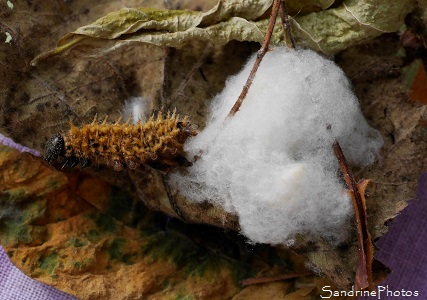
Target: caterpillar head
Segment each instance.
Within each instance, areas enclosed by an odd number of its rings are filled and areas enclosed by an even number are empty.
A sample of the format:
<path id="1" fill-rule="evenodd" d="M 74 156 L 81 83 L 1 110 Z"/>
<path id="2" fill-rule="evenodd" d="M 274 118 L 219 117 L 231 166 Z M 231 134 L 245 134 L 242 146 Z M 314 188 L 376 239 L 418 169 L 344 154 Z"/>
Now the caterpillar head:
<path id="1" fill-rule="evenodd" d="M 55 161 L 59 156 L 63 156 L 64 154 L 64 140 L 62 136 L 58 133 L 53 135 L 52 135 L 50 139 L 48 141 L 45 146 L 45 154 L 44 159 L 49 163 L 51 163 Z"/>

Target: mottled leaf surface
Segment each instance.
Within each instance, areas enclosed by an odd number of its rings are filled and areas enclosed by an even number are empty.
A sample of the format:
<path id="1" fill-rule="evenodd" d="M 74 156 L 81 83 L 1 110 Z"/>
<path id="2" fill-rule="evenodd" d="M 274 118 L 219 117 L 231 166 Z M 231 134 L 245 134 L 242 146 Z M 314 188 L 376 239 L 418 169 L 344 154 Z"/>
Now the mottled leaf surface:
<path id="1" fill-rule="evenodd" d="M 39 55 L 32 61 L 33 65 L 51 56 L 59 54 L 74 48 L 83 49 L 88 48 L 95 49 L 89 54 L 99 56 L 135 42 L 147 43 L 165 47 L 181 47 L 196 40 L 222 45 L 234 40 L 243 41 L 261 42 L 266 32 L 266 11 L 272 5 L 272 0 L 253 0 L 249 1 L 229 0 L 223 0 L 207 12 L 197 12 L 186 10 L 163 10 L 148 8 L 126 8 L 110 13 L 90 24 L 82 27 L 64 36 L 53 50 L 47 51 Z M 328 9 L 334 1 L 304 1 L 299 3 L 290 1 L 291 12 L 297 12 L 293 21 L 295 38 L 301 43 L 328 54 L 333 54 L 350 46 L 383 33 L 396 31 L 403 22 L 404 18 L 415 6 L 415 0 L 404 0 L 394 1 L 392 6 L 387 0 L 365 1 L 346 0 L 336 8 Z M 273 40 L 281 43 L 283 33 L 276 31 Z M 307 15 L 298 16 L 302 12 Z"/>
<path id="2" fill-rule="evenodd" d="M 257 299 L 267 291 L 271 297 L 288 295 L 285 299 L 314 299 L 321 291 L 321 285 L 329 282 L 312 275 L 308 277 L 302 261 L 289 251 L 273 248 L 266 245 L 250 246 L 234 232 L 227 232 L 207 226 L 185 224 L 177 220 L 149 210 L 131 193 L 92 176 L 83 173 L 67 175 L 53 170 L 28 154 L 0 145 L 0 229 L 0 241 L 14 264 L 29 276 L 56 287 L 81 299 L 181 299 Z M 240 286 L 240 281 L 249 277 L 281 275 L 287 273 L 298 274 L 289 280 L 245 287 Z M 311 286 L 300 291 L 297 283 Z M 297 291 L 298 298 L 292 296 Z"/>

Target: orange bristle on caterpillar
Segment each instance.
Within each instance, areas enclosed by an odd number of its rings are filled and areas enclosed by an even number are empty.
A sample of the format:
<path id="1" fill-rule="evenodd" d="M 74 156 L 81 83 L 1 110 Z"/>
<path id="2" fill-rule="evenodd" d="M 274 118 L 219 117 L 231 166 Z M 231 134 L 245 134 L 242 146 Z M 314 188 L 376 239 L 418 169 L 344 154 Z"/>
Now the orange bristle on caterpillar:
<path id="1" fill-rule="evenodd" d="M 91 123 L 76 127 L 71 121 L 69 130 L 65 135 L 56 134 L 52 136 L 46 145 L 46 152 L 45 159 L 50 163 L 62 156 L 65 160 L 64 166 L 74 167 L 77 163 L 81 163 L 84 168 L 91 162 L 112 166 L 116 171 L 120 171 L 126 166 L 130 169 L 135 169 L 142 165 L 148 165 L 159 170 L 167 170 L 173 167 L 192 165 L 184 156 L 183 146 L 188 137 L 198 134 L 192 128 L 186 116 L 181 119 L 175 112 L 168 113 L 165 118 L 160 112 L 155 118 L 154 114 L 146 123 L 139 122 L 135 124 L 130 124 L 130 117 L 125 123 L 121 123 L 121 118 L 115 123 L 107 123 L 106 117 L 102 123 L 97 122 L 97 116 Z"/>

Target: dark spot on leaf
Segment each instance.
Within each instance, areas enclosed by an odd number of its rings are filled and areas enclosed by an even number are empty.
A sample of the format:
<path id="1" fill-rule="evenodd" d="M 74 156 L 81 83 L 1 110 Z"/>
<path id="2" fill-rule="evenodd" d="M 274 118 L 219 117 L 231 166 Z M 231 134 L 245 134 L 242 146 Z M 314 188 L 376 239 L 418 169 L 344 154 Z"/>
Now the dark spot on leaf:
<path id="1" fill-rule="evenodd" d="M 38 103 L 40 104 L 37 104 L 36 108 L 39 112 L 43 112 L 44 110 L 44 105 L 42 103 Z"/>
<path id="2" fill-rule="evenodd" d="M 28 93 L 26 92 L 25 92 L 21 95 L 20 100 L 21 101 L 24 103 L 28 103 L 30 99 L 30 97 Z"/>
<path id="3" fill-rule="evenodd" d="M 113 232 L 115 231 L 117 227 L 116 222 L 112 217 L 106 214 L 99 214 L 92 217 L 96 218 L 95 219 L 95 222 L 98 227 L 103 231 L 108 232 Z"/>
<path id="4" fill-rule="evenodd" d="M 347 242 L 343 242 L 343 243 L 338 244 L 337 249 L 341 250 L 339 251 L 344 251 L 348 250 L 350 246 Z"/>
<path id="5" fill-rule="evenodd" d="M 343 274 L 343 270 L 342 269 L 339 265 L 335 265 L 334 268 L 335 274 Z"/>

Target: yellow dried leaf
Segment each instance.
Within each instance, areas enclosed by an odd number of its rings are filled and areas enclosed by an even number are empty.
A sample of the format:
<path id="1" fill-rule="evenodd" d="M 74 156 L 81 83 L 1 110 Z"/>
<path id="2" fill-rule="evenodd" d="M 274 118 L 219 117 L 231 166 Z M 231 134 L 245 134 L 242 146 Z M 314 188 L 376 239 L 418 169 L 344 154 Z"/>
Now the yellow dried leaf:
<path id="1" fill-rule="evenodd" d="M 148 8 L 126 8 L 110 13 L 90 24 L 79 28 L 73 32 L 66 35 L 59 41 L 55 49 L 42 53 L 33 59 L 31 63 L 34 66 L 48 57 L 59 54 L 79 46 L 83 46 L 96 49 L 94 55 L 102 55 L 134 42 L 148 43 L 164 47 L 181 47 L 195 40 L 200 40 L 222 45 L 234 40 L 262 42 L 266 29 L 267 20 L 264 15 L 271 5 L 273 0 L 256 0 L 250 1 L 227 0 L 221 1 L 213 8 L 206 12 L 198 12 L 186 10 L 164 10 Z M 364 1 L 346 0 L 337 8 L 325 9 L 334 4 L 332 0 L 310 1 L 300 3 L 300 10 L 295 12 L 297 16 L 293 19 L 293 33 L 300 42 L 327 54 L 333 54 L 361 41 L 377 36 L 383 33 L 396 31 L 403 22 L 404 18 L 413 8 L 415 4 L 413 0 L 404 0 L 394 1 L 392 6 L 387 0 Z M 276 30 L 272 41 L 282 43 L 283 34 Z M 302 7 L 308 10 L 306 15 L 300 15 Z M 107 43 L 108 40 L 114 40 L 114 43 Z M 291 1 L 291 6 L 297 5 Z"/>

